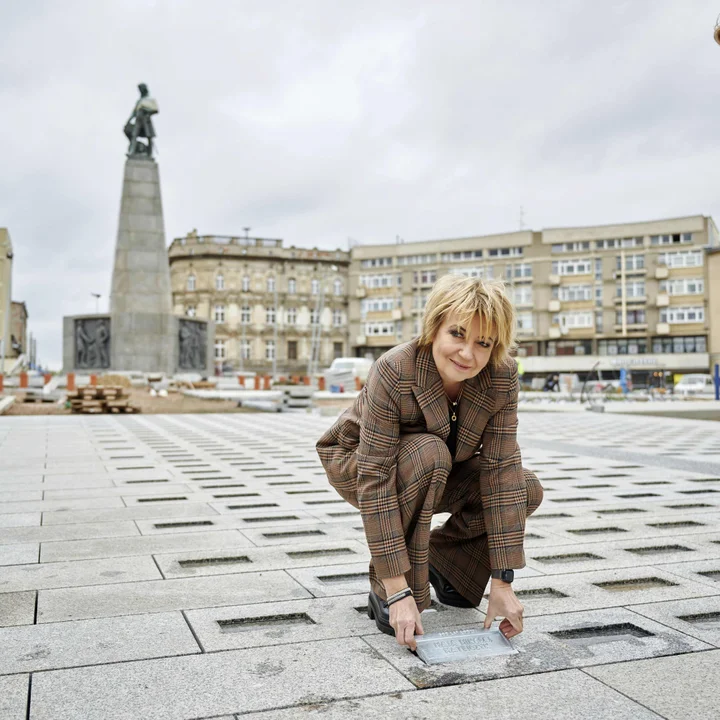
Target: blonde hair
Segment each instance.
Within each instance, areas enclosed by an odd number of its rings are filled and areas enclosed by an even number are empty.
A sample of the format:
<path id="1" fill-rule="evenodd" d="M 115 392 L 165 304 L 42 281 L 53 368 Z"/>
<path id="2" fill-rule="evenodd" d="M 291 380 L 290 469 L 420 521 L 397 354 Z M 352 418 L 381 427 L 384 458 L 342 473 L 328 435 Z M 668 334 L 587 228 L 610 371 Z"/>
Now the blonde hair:
<path id="1" fill-rule="evenodd" d="M 433 286 L 426 303 L 419 342 L 421 346 L 431 345 L 434 340 L 438 330 L 449 314 L 457 314 L 461 327 L 469 328 L 475 315 L 479 315 L 481 323 L 486 328 L 495 328 L 495 336 L 489 363 L 496 367 L 504 362 L 515 347 L 516 319 L 514 306 L 505 291 L 505 284 L 499 280 L 485 280 L 459 275 L 445 275 L 438 279 Z"/>

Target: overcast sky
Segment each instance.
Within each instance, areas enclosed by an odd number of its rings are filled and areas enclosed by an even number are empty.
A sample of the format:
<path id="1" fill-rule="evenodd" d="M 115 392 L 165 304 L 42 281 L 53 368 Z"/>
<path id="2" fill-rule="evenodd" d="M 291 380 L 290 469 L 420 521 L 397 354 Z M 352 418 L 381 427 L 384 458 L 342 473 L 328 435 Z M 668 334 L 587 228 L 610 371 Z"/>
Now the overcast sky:
<path id="1" fill-rule="evenodd" d="M 711 38 L 720 4 L 696 0 L 560 1 L 420 0 L 413 2 L 329 0 L 156 0 L 6 0 L 0 4 L 0 225 L 10 229 L 15 251 L 13 299 L 26 301 L 41 360 L 60 367 L 62 316 L 95 311 L 93 292 L 102 293 L 101 312 L 107 309 L 126 147 L 122 129 L 137 98 L 136 84 L 146 81 L 161 110 L 156 122 L 167 243 L 196 227 L 201 234 L 239 235 L 249 225 L 253 236 L 282 237 L 287 245 L 346 249 L 348 237 L 364 243 L 420 240 L 513 231 L 520 227 L 520 206 L 529 228 L 611 223 L 720 212 L 720 48 Z"/>

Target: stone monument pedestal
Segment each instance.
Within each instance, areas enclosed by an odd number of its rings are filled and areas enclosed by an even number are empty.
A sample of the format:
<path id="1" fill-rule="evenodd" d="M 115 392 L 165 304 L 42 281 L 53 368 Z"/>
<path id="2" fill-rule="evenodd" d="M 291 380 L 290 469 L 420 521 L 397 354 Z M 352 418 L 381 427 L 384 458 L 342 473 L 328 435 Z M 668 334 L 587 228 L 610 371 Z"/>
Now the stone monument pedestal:
<path id="1" fill-rule="evenodd" d="M 65 317 L 63 331 L 63 358 L 65 371 L 129 371 L 172 374 L 178 371 L 193 372 L 210 375 L 213 371 L 214 323 L 202 320 L 173 316 L 169 268 L 165 238 L 158 165 L 151 157 L 130 157 L 126 160 L 110 300 L 110 314 Z"/>

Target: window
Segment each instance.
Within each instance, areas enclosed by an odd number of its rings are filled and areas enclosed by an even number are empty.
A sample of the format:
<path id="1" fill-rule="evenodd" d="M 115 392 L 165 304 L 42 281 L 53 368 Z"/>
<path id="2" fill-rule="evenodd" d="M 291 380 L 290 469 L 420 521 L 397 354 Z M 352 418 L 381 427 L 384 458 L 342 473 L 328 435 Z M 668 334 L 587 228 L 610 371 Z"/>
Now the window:
<path id="1" fill-rule="evenodd" d="M 673 234 L 655 235 L 651 236 L 651 245 L 665 245 L 691 243 L 692 241 L 692 233 L 685 233 L 679 234 Z"/>
<path id="2" fill-rule="evenodd" d="M 587 328 L 592 328 L 594 325 L 594 317 L 592 312 L 567 312 L 559 314 L 559 325 L 564 329 Z"/>
<path id="3" fill-rule="evenodd" d="M 437 270 L 422 270 L 424 271 L 414 272 L 413 275 L 413 281 L 415 285 L 429 285 L 434 284 L 437 279 Z"/>
<path id="4" fill-rule="evenodd" d="M 288 293 L 291 294 L 295 294 L 296 292 L 296 279 L 294 278 L 289 278 L 288 281 Z"/>
<path id="5" fill-rule="evenodd" d="M 431 254 L 423 254 L 398 257 L 397 264 L 402 266 L 407 265 L 414 265 L 431 264 L 437 262 L 437 256 L 436 252 Z"/>
<path id="6" fill-rule="evenodd" d="M 343 342 L 333 342 L 333 359 L 335 359 L 343 357 Z"/>
<path id="7" fill-rule="evenodd" d="M 590 249 L 590 241 L 579 241 L 577 242 L 572 242 L 556 244 L 553 244 L 551 250 L 553 253 L 560 252 L 581 252 Z"/>
<path id="8" fill-rule="evenodd" d="M 265 344 L 265 360 L 275 360 L 275 340 L 267 340 Z"/>
<path id="9" fill-rule="evenodd" d="M 286 312 L 287 324 L 291 325 L 295 325 L 297 320 L 297 309 L 294 307 L 289 307 Z"/>
<path id="10" fill-rule="evenodd" d="M 310 310 L 310 323 L 311 325 L 315 325 L 319 324 L 319 314 L 318 310 L 314 308 Z"/>
<path id="11" fill-rule="evenodd" d="M 359 285 L 369 288 L 392 288 L 395 284 L 400 285 L 401 281 L 401 273 L 396 277 L 392 274 L 384 274 L 380 275 L 363 275 L 359 277 Z"/>
<path id="12" fill-rule="evenodd" d="M 640 270 L 645 268 L 645 256 L 642 254 L 630 254 L 625 256 L 625 270 L 631 271 L 636 270 Z M 622 256 L 616 256 L 616 268 L 618 271 L 622 269 Z"/>
<path id="13" fill-rule="evenodd" d="M 684 251 L 668 252 L 658 255 L 658 265 L 665 265 L 669 268 L 692 267 L 700 267 L 704 265 L 703 250 L 688 250 Z"/>
<path id="14" fill-rule="evenodd" d="M 224 279 L 224 275 L 222 273 L 218 273 L 215 278 L 215 289 L 219 291 L 221 291 L 225 289 Z"/>
<path id="15" fill-rule="evenodd" d="M 603 311 L 595 311 L 595 328 L 596 332 L 601 333 L 603 332 Z"/>
<path id="16" fill-rule="evenodd" d="M 267 278 L 267 292 L 270 293 L 274 293 L 276 288 L 276 280 L 274 276 L 272 276 Z"/>
<path id="17" fill-rule="evenodd" d="M 516 305 L 528 305 L 533 303 L 533 293 L 531 285 L 521 285 L 513 288 L 513 300 Z"/>
<path id="18" fill-rule="evenodd" d="M 464 275 L 473 278 L 492 278 L 493 276 L 492 266 L 479 266 L 473 267 L 454 268 L 450 269 L 449 274 L 460 275 Z"/>
<path id="19" fill-rule="evenodd" d="M 226 357 L 226 351 L 225 340 L 219 339 L 221 340 L 215 340 L 214 347 L 214 355 L 216 360 L 224 360 Z"/>
<path id="20" fill-rule="evenodd" d="M 369 312 L 382 312 L 389 311 L 395 308 L 396 300 L 391 297 L 374 297 L 361 300 L 360 306 L 361 312 L 361 318 L 364 319 Z"/>
<path id="21" fill-rule="evenodd" d="M 690 353 L 694 352 L 703 353 L 707 352 L 707 341 L 705 336 L 676 336 L 674 337 L 656 337 L 652 339 L 652 349 L 654 353 Z"/>
<path id="22" fill-rule="evenodd" d="M 596 241 L 596 249 L 601 250 L 623 247 L 624 248 L 628 247 L 643 246 L 643 237 L 634 237 L 632 238 L 625 238 L 605 239 Z"/>
<path id="23" fill-rule="evenodd" d="M 276 311 L 275 307 L 265 307 L 265 324 L 275 324 L 276 320 Z"/>
<path id="24" fill-rule="evenodd" d="M 369 322 L 365 324 L 365 335 L 369 336 L 388 335 L 394 335 L 395 331 L 395 322 Z"/>
<path id="25" fill-rule="evenodd" d="M 523 256 L 523 247 L 511 247 L 509 248 L 490 249 L 488 252 L 489 257 L 506 257 Z"/>
<path id="26" fill-rule="evenodd" d="M 441 254 L 441 261 L 444 263 L 449 263 L 466 261 L 480 258 L 484 255 L 482 250 L 469 250 L 467 251 L 460 251 L 444 253 Z"/>
<path id="27" fill-rule="evenodd" d="M 185 312 L 186 316 L 192 318 L 196 317 L 197 309 L 195 305 L 188 305 Z"/>
<path id="28" fill-rule="evenodd" d="M 626 282 L 625 285 L 626 297 L 629 299 L 645 298 L 645 280 L 631 280 Z M 619 282 L 616 287 L 616 297 L 622 297 L 622 286 Z"/>
<path id="29" fill-rule="evenodd" d="M 516 314 L 517 320 L 517 328 L 519 333 L 532 333 L 533 329 L 533 312 L 521 312 Z"/>
<path id="30" fill-rule="evenodd" d="M 341 327 L 343 324 L 343 313 L 341 309 L 333 309 L 332 314 L 332 323 L 334 327 Z"/>
<path id="31" fill-rule="evenodd" d="M 506 265 L 505 276 L 507 280 L 511 280 L 527 278 L 532 278 L 532 265 L 529 263 L 515 263 Z"/>
<path id="32" fill-rule="evenodd" d="M 335 279 L 333 285 L 333 291 L 335 296 L 341 296 L 343 293 L 343 285 L 342 280 L 338 279 Z"/>
<path id="33" fill-rule="evenodd" d="M 240 345 L 241 357 L 245 360 L 249 360 L 251 356 L 251 345 L 249 340 L 241 340 Z"/>
<path id="34" fill-rule="evenodd" d="M 241 306 L 241 324 L 248 325 L 251 321 L 251 310 L 249 306 Z"/>
<path id="35" fill-rule="evenodd" d="M 553 261 L 552 266 L 552 273 L 558 275 L 569 275 L 590 274 L 592 271 L 592 266 L 591 259 L 587 258 L 577 258 L 557 261 Z"/>
<path id="36" fill-rule="evenodd" d="M 319 293 L 320 284 L 318 279 L 312 279 L 311 284 L 311 294 L 314 295 L 320 294 Z"/>
<path id="37" fill-rule="evenodd" d="M 595 303 L 596 307 L 603 307 L 603 287 L 600 285 L 595 287 Z"/>
<path id="38" fill-rule="evenodd" d="M 196 289 L 196 279 L 195 275 L 189 275 L 187 279 L 186 287 L 187 291 L 195 291 Z"/>
<path id="39" fill-rule="evenodd" d="M 689 306 L 687 307 L 666 307 L 660 309 L 660 322 L 675 324 L 704 322 L 704 306 Z"/>
<path id="40" fill-rule="evenodd" d="M 633 309 L 631 310 L 627 310 L 626 315 L 626 323 L 629 325 L 642 324 L 646 324 L 646 313 L 644 309 Z M 622 311 L 616 311 L 616 325 L 622 325 L 623 319 Z"/>
<path id="41" fill-rule="evenodd" d="M 241 286 L 241 290 L 244 292 L 248 292 L 250 289 L 250 276 L 246 275 L 242 277 Z"/>
<path id="42" fill-rule="evenodd" d="M 558 341 L 548 341 L 546 351 L 548 356 L 557 356 L 582 355 L 591 354 L 592 348 L 591 340 L 560 340 Z"/>
<path id="43" fill-rule="evenodd" d="M 592 285 L 566 285 L 559 287 L 559 299 L 562 301 L 586 301 L 591 300 L 592 294 Z"/>
<path id="44" fill-rule="evenodd" d="M 598 340 L 598 354 L 602 356 L 629 355 L 642 354 L 647 354 L 647 343 L 645 338 L 622 338 L 624 339 Z"/>
<path id="45" fill-rule="evenodd" d="M 214 308 L 214 321 L 217 323 L 225 323 L 225 306 L 221 304 L 216 304 Z"/>
<path id="46" fill-rule="evenodd" d="M 287 360 L 298 360 L 297 353 L 297 340 L 287 341 Z"/>
<path id="47" fill-rule="evenodd" d="M 388 267 L 392 266 L 393 262 L 392 257 L 384 257 L 378 258 L 365 259 L 361 261 L 361 268 Z"/>
<path id="48" fill-rule="evenodd" d="M 602 258 L 595 258 L 595 280 L 602 281 L 603 277 Z"/>
<path id="49" fill-rule="evenodd" d="M 661 281 L 659 285 L 660 291 L 673 295 L 704 294 L 704 278 L 673 278 L 673 279 Z"/>

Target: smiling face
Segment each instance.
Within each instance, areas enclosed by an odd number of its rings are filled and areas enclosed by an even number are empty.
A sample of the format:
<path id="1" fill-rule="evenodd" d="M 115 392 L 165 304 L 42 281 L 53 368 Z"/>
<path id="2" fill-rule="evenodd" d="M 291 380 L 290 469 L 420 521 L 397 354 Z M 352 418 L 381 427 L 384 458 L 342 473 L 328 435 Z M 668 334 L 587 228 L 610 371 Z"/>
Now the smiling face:
<path id="1" fill-rule="evenodd" d="M 490 359 L 495 337 L 494 327 L 487 328 L 482 325 L 478 313 L 474 316 L 469 328 L 462 327 L 457 316 L 453 313 L 449 313 L 440 326 L 432 343 L 433 358 L 447 393 L 453 395 L 458 391 L 462 382 L 478 375 L 488 363 Z"/>

